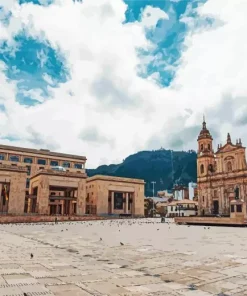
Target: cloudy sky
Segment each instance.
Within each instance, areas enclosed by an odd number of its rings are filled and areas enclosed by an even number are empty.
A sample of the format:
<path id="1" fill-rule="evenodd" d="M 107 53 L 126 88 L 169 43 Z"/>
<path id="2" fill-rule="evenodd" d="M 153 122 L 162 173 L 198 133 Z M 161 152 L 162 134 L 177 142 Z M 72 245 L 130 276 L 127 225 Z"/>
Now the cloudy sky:
<path id="1" fill-rule="evenodd" d="M 92 168 L 102 164 L 119 163 L 127 156 L 141 150 L 159 149 L 161 147 L 178 150 L 196 149 L 196 138 L 199 132 L 203 113 L 205 113 L 208 125 L 215 139 L 215 146 L 220 142 L 225 143 L 227 131 L 231 132 L 233 141 L 237 137 L 242 137 L 245 145 L 247 141 L 247 33 L 247 0 L 60 0 L 0 0 L 0 143 L 20 146 L 51 149 L 51 150 L 84 155 L 88 158 L 87 167 Z"/>

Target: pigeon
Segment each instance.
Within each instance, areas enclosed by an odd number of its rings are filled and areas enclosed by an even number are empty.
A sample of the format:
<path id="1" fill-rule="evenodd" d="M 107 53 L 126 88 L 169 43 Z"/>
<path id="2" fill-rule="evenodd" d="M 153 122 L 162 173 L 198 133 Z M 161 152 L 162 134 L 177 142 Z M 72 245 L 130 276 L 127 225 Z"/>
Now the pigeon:
<path id="1" fill-rule="evenodd" d="M 124 245 L 121 241 L 120 244 L 121 245 L 123 246 Z"/>
<path id="2" fill-rule="evenodd" d="M 31 260 L 33 258 L 33 254 L 31 252 L 30 258 L 31 256 Z"/>

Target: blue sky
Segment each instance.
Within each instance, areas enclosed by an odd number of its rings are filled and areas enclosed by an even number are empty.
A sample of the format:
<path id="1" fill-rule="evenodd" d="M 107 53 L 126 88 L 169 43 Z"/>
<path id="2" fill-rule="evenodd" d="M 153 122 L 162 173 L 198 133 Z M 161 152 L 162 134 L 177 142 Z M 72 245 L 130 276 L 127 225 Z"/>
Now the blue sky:
<path id="1" fill-rule="evenodd" d="M 25 91 L 32 90 L 39 90 L 44 99 L 49 99 L 49 87 L 55 87 L 60 83 L 64 83 L 70 76 L 63 53 L 51 46 L 46 39 L 42 42 L 27 35 L 24 30 L 14 37 L 14 41 L 17 48 L 14 55 L 12 48 L 5 42 L 0 43 L 0 60 L 7 64 L 6 74 L 9 79 L 18 81 L 18 93 L 16 99 L 20 104 L 27 106 L 31 106 L 42 103 L 32 97 Z M 163 19 L 159 20 L 155 28 L 146 32 L 147 38 L 157 45 L 153 52 L 147 51 L 141 51 L 143 55 L 152 55 L 157 58 L 149 63 L 145 72 L 139 74 L 143 77 L 147 77 L 153 73 L 160 73 L 159 83 L 163 87 L 169 86 L 176 72 L 177 63 L 180 57 L 182 47 L 187 28 L 185 24 L 179 20 L 185 14 L 193 16 L 194 11 L 189 12 L 191 8 L 196 8 L 206 0 L 185 0 L 181 1 L 147 0 L 124 0 L 128 7 L 126 13 L 126 24 L 140 20 L 142 12 L 147 6 L 157 7 L 165 11 L 169 16 L 168 20 Z M 52 3 L 52 0 L 44 2 L 40 0 L 19 0 L 19 4 L 31 3 L 38 5 L 48 5 Z M 2 15 L 2 19 L 6 24 L 11 14 Z M 50 79 L 49 82 L 45 79 L 48 75 Z"/>
<path id="2" fill-rule="evenodd" d="M 94 167 L 101 164 L 118 163 L 127 156 L 137 151 L 164 148 L 182 150 L 196 149 L 196 139 L 201 126 L 202 114 L 206 114 L 207 121 L 216 142 L 215 147 L 220 142 L 224 143 L 227 132 L 236 133 L 236 137 L 247 137 L 246 129 L 247 93 L 246 81 L 247 71 L 246 57 L 247 2 L 240 0 L 229 1 L 220 0 L 113 0 L 0 0 L 0 125 L 1 131 L 0 142 L 4 144 L 48 149 L 88 156 L 88 167 Z"/>

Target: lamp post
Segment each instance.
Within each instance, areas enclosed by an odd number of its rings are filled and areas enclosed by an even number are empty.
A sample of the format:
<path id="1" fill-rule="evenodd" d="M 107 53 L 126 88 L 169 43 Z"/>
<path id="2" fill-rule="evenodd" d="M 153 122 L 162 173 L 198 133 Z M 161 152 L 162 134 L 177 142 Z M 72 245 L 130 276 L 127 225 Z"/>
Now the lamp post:
<path id="1" fill-rule="evenodd" d="M 153 218 L 154 216 L 154 184 L 156 184 L 156 182 L 154 181 L 150 182 L 153 184 Z"/>

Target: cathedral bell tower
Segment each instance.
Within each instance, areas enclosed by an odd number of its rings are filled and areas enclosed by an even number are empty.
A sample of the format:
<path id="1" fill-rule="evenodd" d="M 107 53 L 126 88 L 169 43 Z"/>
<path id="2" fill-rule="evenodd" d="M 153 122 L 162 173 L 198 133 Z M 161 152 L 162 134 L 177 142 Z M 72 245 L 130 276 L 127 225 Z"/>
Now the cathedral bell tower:
<path id="1" fill-rule="evenodd" d="M 201 177 L 205 177 L 214 172 L 214 158 L 213 143 L 213 139 L 209 131 L 206 126 L 205 116 L 204 118 L 203 116 L 202 130 L 201 130 L 197 140 L 198 142 L 198 146 L 197 167 L 197 174 L 198 182 Z"/>

